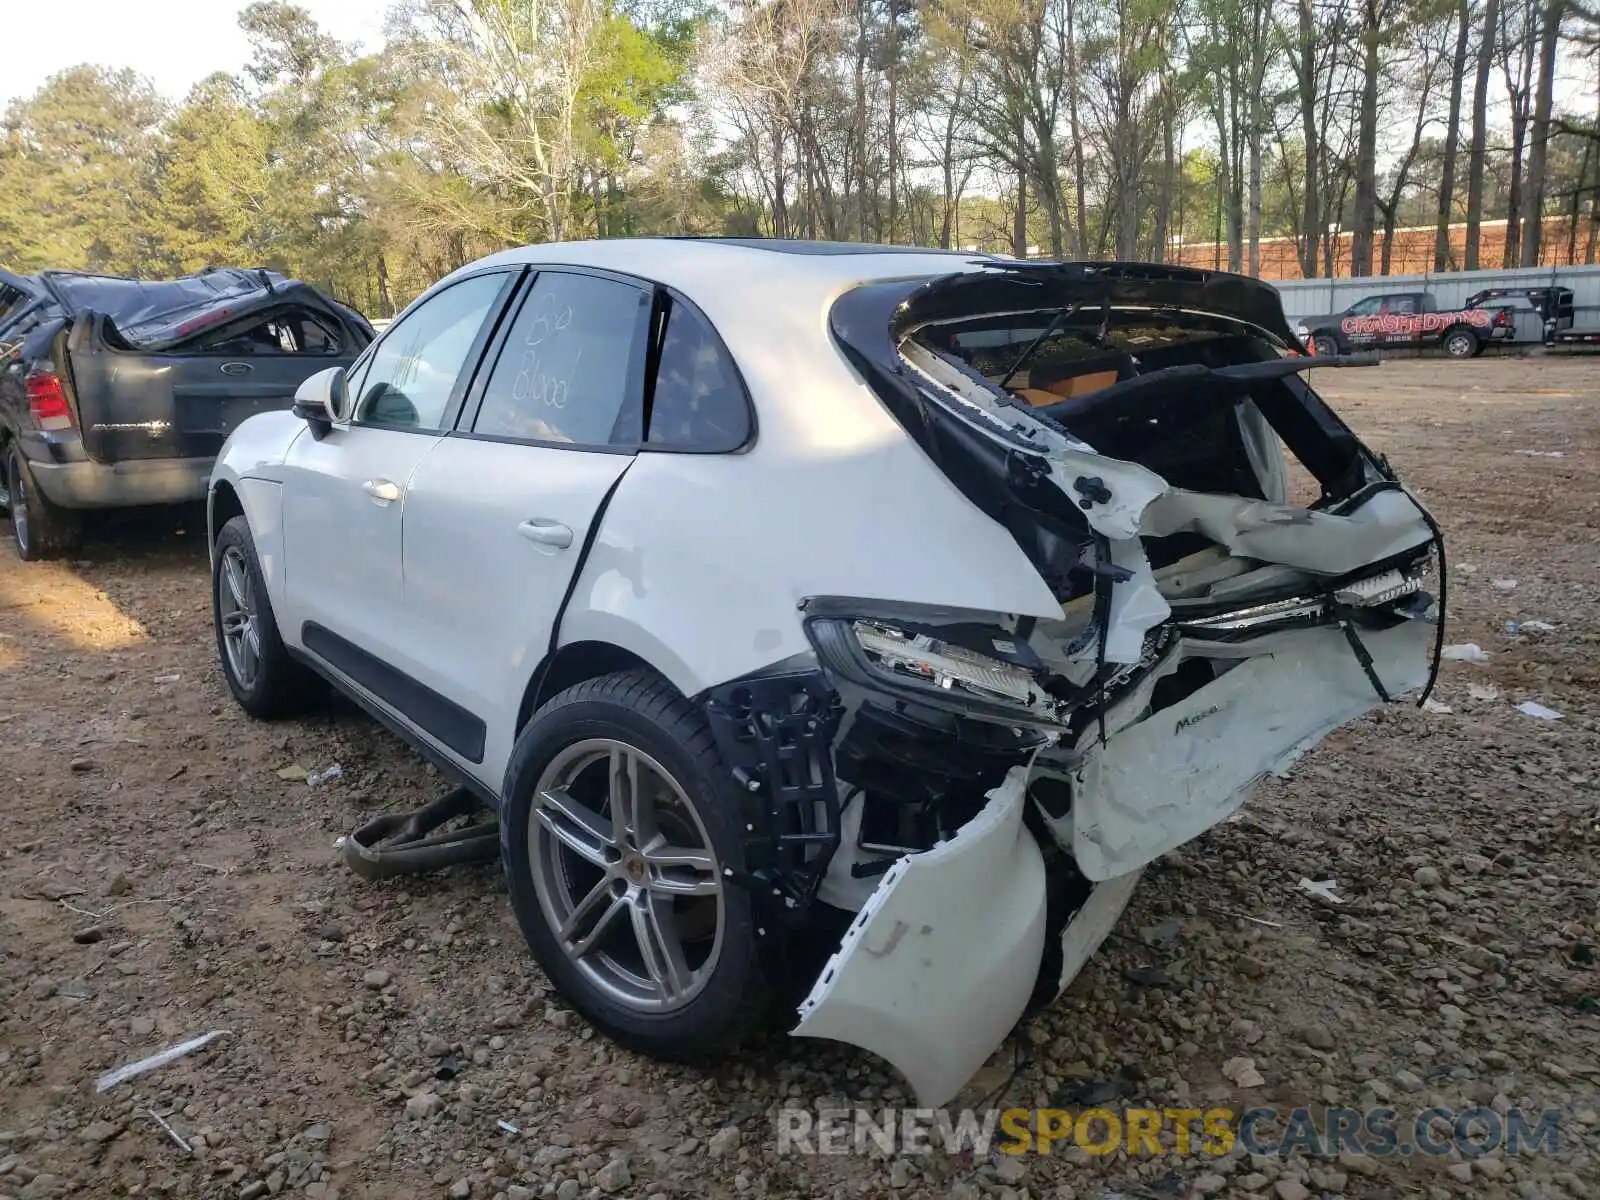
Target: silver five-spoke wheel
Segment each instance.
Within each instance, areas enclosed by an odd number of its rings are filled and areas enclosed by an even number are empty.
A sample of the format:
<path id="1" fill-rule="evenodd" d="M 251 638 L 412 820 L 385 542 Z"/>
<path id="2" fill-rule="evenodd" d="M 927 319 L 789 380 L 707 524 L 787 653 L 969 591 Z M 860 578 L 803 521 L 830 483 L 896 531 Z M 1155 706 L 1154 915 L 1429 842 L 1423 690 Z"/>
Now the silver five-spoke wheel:
<path id="1" fill-rule="evenodd" d="M 668 1012 L 685 1006 L 699 994 L 717 966 L 725 927 L 723 880 L 704 822 L 682 786 L 653 757 L 616 739 L 590 738 L 565 747 L 545 767 L 534 791 L 527 837 L 532 880 L 544 916 L 561 949 L 594 986 L 616 1001 L 639 1012 Z"/>
<path id="2" fill-rule="evenodd" d="M 260 667 L 261 649 L 258 612 L 249 570 L 241 548 L 229 545 L 223 552 L 221 567 L 221 585 L 218 592 L 218 619 L 229 666 L 239 685 L 247 689 L 254 685 Z"/>

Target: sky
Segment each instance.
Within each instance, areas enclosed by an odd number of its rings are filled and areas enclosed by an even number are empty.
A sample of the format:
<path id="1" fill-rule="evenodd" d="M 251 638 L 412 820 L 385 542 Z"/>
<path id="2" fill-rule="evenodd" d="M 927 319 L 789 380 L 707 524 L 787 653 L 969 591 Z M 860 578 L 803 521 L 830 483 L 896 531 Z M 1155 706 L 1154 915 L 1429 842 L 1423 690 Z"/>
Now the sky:
<path id="1" fill-rule="evenodd" d="M 31 95 L 48 77 L 68 67 L 85 62 L 132 68 L 151 79 L 168 99 L 181 100 L 193 84 L 217 70 L 238 71 L 249 58 L 248 46 L 237 24 L 237 14 L 249 0 L 0 0 L 7 53 L 0 75 L 0 111 L 15 97 Z M 371 49 L 380 45 L 387 0 L 297 0 L 327 33 L 342 41 L 364 43 Z"/>
<path id="2" fill-rule="evenodd" d="M 0 72 L 0 113 L 12 99 L 32 95 L 48 77 L 80 62 L 130 68 L 151 79 L 168 100 L 181 101 L 193 84 L 219 69 L 237 73 L 248 60 L 248 47 L 237 23 L 237 14 L 250 0 L 0 0 L 5 44 L 11 49 Z M 379 49 L 389 0 L 295 0 L 311 13 L 323 30 L 339 40 Z M 1592 112 L 1594 88 L 1593 66 L 1568 55 L 1556 82 L 1557 107 Z M 1493 85 L 1492 120 L 1504 121 L 1506 100 L 1498 71 Z"/>

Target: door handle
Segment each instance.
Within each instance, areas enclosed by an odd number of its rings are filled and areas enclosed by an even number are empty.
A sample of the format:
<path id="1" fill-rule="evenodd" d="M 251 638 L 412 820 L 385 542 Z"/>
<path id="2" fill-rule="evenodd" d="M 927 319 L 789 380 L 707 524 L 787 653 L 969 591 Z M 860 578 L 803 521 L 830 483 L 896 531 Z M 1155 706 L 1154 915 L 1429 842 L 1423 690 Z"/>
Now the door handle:
<path id="1" fill-rule="evenodd" d="M 220 369 L 222 373 L 232 376 L 241 376 L 249 374 L 254 368 L 251 364 L 244 362 L 228 362 L 221 365 Z"/>
<path id="2" fill-rule="evenodd" d="M 363 487 L 367 494 L 376 502 L 384 505 L 397 500 L 401 497 L 401 488 L 393 482 L 385 479 L 372 479 L 365 482 Z"/>
<path id="3" fill-rule="evenodd" d="M 521 523 L 518 527 L 518 533 L 537 544 L 559 549 L 565 549 L 571 546 L 573 539 L 573 531 L 567 525 L 544 519 L 535 518 Z"/>

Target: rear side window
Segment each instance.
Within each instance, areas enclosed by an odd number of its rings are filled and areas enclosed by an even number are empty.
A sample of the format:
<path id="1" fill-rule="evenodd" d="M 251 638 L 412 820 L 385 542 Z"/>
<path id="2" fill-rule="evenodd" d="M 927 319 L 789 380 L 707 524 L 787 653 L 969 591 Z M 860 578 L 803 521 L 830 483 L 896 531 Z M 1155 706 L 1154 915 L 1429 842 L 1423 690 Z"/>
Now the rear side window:
<path id="1" fill-rule="evenodd" d="M 341 337 L 333 328 L 331 322 L 325 324 L 322 320 L 307 313 L 297 315 L 293 323 L 297 334 L 298 352 L 308 354 L 338 355 L 343 349 Z"/>
<path id="2" fill-rule="evenodd" d="M 687 303 L 672 298 L 668 305 L 659 345 L 647 443 L 650 447 L 708 452 L 732 452 L 745 444 L 750 434 L 749 410 L 743 382 L 726 348 L 705 317 Z"/>
<path id="3" fill-rule="evenodd" d="M 485 389 L 472 432 L 479 435 L 588 447 L 638 445 L 642 422 L 643 333 L 648 315 L 649 293 L 623 282 L 581 274 L 547 271 L 539 273 L 520 304 Z"/>

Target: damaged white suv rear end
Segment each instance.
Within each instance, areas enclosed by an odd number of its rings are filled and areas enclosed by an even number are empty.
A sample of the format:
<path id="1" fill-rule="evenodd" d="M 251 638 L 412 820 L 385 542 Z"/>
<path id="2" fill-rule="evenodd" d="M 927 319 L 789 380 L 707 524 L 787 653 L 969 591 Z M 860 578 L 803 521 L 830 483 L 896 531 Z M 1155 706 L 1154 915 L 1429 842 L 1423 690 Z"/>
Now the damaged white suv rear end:
<path id="1" fill-rule="evenodd" d="M 1152 266 L 1009 265 L 918 283 L 883 283 L 846 292 L 830 312 L 835 340 L 884 405 L 966 497 L 1008 530 L 1061 604 L 1059 616 L 1023 617 L 831 596 L 808 597 L 803 614 L 829 694 L 833 754 L 813 760 L 795 792 L 769 871 L 799 894 L 858 909 L 855 919 L 803 1005 L 796 1033 L 853 1042 L 892 1062 L 926 1105 L 948 1101 L 991 1053 L 1030 1004 L 1065 989 L 1116 922 L 1146 865 L 1228 817 L 1262 776 L 1281 769 L 1340 724 L 1432 684 L 1442 625 L 1443 544 L 1433 519 L 1311 390 L 1274 291 L 1256 281 Z M 805 745 L 770 694 L 753 707 L 773 725 L 772 745 Z M 1285 448 L 1315 484 L 1315 502 L 1293 506 Z"/>

